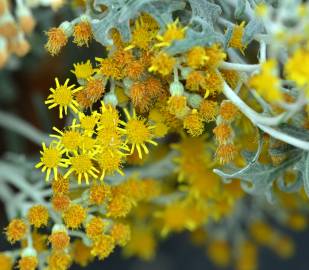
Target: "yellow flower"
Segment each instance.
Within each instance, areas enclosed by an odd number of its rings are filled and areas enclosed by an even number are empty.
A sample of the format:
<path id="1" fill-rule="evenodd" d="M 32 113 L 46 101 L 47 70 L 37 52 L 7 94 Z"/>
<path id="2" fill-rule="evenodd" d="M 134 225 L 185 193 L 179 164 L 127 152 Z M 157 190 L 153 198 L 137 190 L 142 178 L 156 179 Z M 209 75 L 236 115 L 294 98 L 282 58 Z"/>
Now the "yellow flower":
<path id="1" fill-rule="evenodd" d="M 147 70 L 150 72 L 157 72 L 165 76 L 170 75 L 173 70 L 175 63 L 176 65 L 176 59 L 164 52 L 160 52 L 159 54 L 155 55 L 152 59 L 151 65 L 149 69 Z"/>
<path id="2" fill-rule="evenodd" d="M 120 151 L 116 151 L 108 150 L 103 152 L 99 152 L 97 156 L 96 155 L 96 160 L 98 163 L 102 171 L 101 175 L 100 180 L 104 180 L 105 175 L 110 175 L 115 174 L 113 173 L 117 171 L 122 177 L 124 174 L 120 168 L 121 168 L 123 158 L 124 154 L 123 155 Z"/>
<path id="3" fill-rule="evenodd" d="M 204 48 L 200 46 L 195 46 L 188 52 L 187 57 L 187 65 L 193 68 L 199 68 L 204 66 L 205 64 L 209 59 L 209 58 L 206 54 L 206 52 Z"/>
<path id="4" fill-rule="evenodd" d="M 9 242 L 14 243 L 17 241 L 21 240 L 26 235 L 27 231 L 27 226 L 23 220 L 19 219 L 13 219 L 9 224 L 5 231 L 7 238 Z"/>
<path id="5" fill-rule="evenodd" d="M 70 265 L 71 265 L 72 259 L 70 255 L 62 251 L 54 251 L 48 256 L 47 260 L 48 264 L 48 270 L 65 270 L 69 269 Z"/>
<path id="6" fill-rule="evenodd" d="M 203 121 L 208 122 L 215 121 L 216 118 L 219 110 L 217 102 L 210 100 L 206 100 L 204 99 L 201 104 L 199 110 L 200 115 L 203 120 Z"/>
<path id="7" fill-rule="evenodd" d="M 76 204 L 72 204 L 64 213 L 63 215 L 63 219 L 65 224 L 68 228 L 77 229 L 81 226 L 82 223 L 85 219 L 87 214 L 85 209 L 80 205 Z"/>
<path id="8" fill-rule="evenodd" d="M 95 127 L 97 125 L 100 115 L 95 111 L 94 111 L 90 114 L 92 115 L 86 115 L 83 113 L 79 113 L 80 127 L 84 129 L 84 130 L 87 134 L 92 135 Z"/>
<path id="9" fill-rule="evenodd" d="M 67 160 L 67 164 L 71 167 L 70 168 L 66 173 L 63 178 L 67 178 L 70 174 L 74 172 L 77 176 L 78 182 L 78 184 L 81 184 L 82 176 L 85 180 L 87 185 L 88 183 L 89 185 L 89 175 L 91 175 L 94 179 L 98 178 L 97 172 L 98 174 L 99 172 L 94 166 L 92 159 L 92 155 L 88 153 L 85 151 L 78 153 L 76 150 L 71 157 Z"/>
<path id="10" fill-rule="evenodd" d="M 283 99 L 283 96 L 280 90 L 280 81 L 276 73 L 276 62 L 273 60 L 269 60 L 262 64 L 262 65 L 260 73 L 255 75 L 250 78 L 249 83 L 251 87 L 256 89 L 258 93 L 268 101 L 270 102 L 274 102 L 279 101 Z"/>
<path id="11" fill-rule="evenodd" d="M 247 47 L 243 44 L 242 40 L 244 32 L 245 21 L 244 23 L 244 21 L 239 25 L 235 25 L 233 29 L 232 35 L 228 45 L 233 48 L 239 49 L 244 55 L 244 49 Z"/>
<path id="12" fill-rule="evenodd" d="M 67 232 L 66 229 L 62 229 L 62 228 L 52 232 L 52 234 L 48 237 L 48 241 L 51 243 L 53 251 L 54 250 L 63 250 L 67 248 L 69 246 L 70 242 L 70 237 Z"/>
<path id="13" fill-rule="evenodd" d="M 91 185 L 89 197 L 90 204 L 100 205 L 101 204 L 105 201 L 109 201 L 111 198 L 111 190 L 110 186 L 103 183 L 99 185 L 97 184 Z"/>
<path id="14" fill-rule="evenodd" d="M 178 40 L 184 39 L 187 27 L 181 27 L 179 24 L 179 19 L 177 18 L 173 23 L 167 24 L 167 28 L 163 35 L 157 35 L 157 37 L 156 37 L 160 42 L 155 45 L 155 47 L 164 47 L 169 46 L 171 45 L 173 41 Z"/>
<path id="15" fill-rule="evenodd" d="M 38 261 L 37 257 L 33 256 L 22 256 L 18 262 L 18 268 L 21 270 L 34 270 L 36 269 L 38 265 Z"/>
<path id="16" fill-rule="evenodd" d="M 53 56 L 58 54 L 63 47 L 67 44 L 68 40 L 68 38 L 65 33 L 63 29 L 54 27 L 52 28 L 46 32 L 47 37 L 48 35 L 48 40 L 46 44 L 45 43 L 45 47 L 49 53 Z"/>
<path id="17" fill-rule="evenodd" d="M 131 44 L 125 48 L 125 50 L 129 50 L 136 47 L 137 48 L 145 50 L 149 48 L 151 44 L 157 33 L 158 29 L 155 27 L 151 27 L 151 25 L 145 20 L 143 16 L 139 17 L 141 18 L 136 19 L 134 28 L 132 32 L 132 37 Z"/>
<path id="18" fill-rule="evenodd" d="M 113 194 L 112 198 L 107 207 L 107 215 L 108 217 L 117 218 L 124 217 L 128 215 L 132 208 L 132 203 L 131 199 L 127 196 L 123 194 L 117 192 L 113 192 Z"/>
<path id="19" fill-rule="evenodd" d="M 50 88 L 51 93 L 53 94 L 50 94 L 45 102 L 45 104 L 50 104 L 47 109 L 55 108 L 53 107 L 59 106 L 59 117 L 63 119 L 63 109 L 66 116 L 67 113 L 67 108 L 70 107 L 76 114 L 77 110 L 78 104 L 74 99 L 73 95 L 82 89 L 82 87 L 77 87 L 79 88 L 73 89 L 75 85 L 68 86 L 69 79 L 67 79 L 63 85 L 60 85 L 58 78 L 55 79 L 56 83 L 56 89 Z"/>
<path id="20" fill-rule="evenodd" d="M 54 130 L 61 135 L 50 135 L 50 137 L 57 138 L 65 151 L 66 152 L 73 151 L 77 150 L 80 145 L 82 137 L 81 133 L 80 132 L 76 130 L 76 121 L 74 118 L 72 125 L 67 127 L 66 130 L 62 131 L 55 127 L 53 127 L 53 131 Z"/>
<path id="21" fill-rule="evenodd" d="M 226 55 L 221 48 L 219 44 L 214 44 L 210 47 L 205 48 L 206 54 L 209 58 L 207 62 L 205 63 L 207 67 L 211 68 L 213 69 L 218 67 L 223 60 L 225 60 L 226 56 Z"/>
<path id="22" fill-rule="evenodd" d="M 59 144 L 55 145 L 55 146 L 51 144 L 48 148 L 46 147 L 45 143 L 42 143 L 43 151 L 40 151 L 40 152 L 42 156 L 39 163 L 34 166 L 38 168 L 42 167 L 42 172 L 46 172 L 46 181 L 48 181 L 50 176 L 51 171 L 53 170 L 54 177 L 57 181 L 58 171 L 58 167 L 67 167 L 67 166 L 65 162 L 67 161 L 61 157 L 65 151 L 65 150 L 61 148 Z"/>
<path id="23" fill-rule="evenodd" d="M 239 255 L 236 262 L 236 269 L 239 270 L 256 270 L 258 267 L 258 255 L 257 246 L 251 242 L 247 240 L 241 242 L 238 253 Z"/>
<path id="24" fill-rule="evenodd" d="M 102 260 L 109 256 L 113 251 L 115 246 L 115 242 L 113 238 L 112 237 L 108 235 L 103 234 L 98 237 L 98 238 L 94 243 L 92 247 L 91 253 L 93 256 L 97 256 L 100 260 Z"/>
<path id="25" fill-rule="evenodd" d="M 27 217 L 31 225 L 34 225 L 35 228 L 39 228 L 43 226 L 46 226 L 48 222 L 48 218 L 49 216 L 48 211 L 46 207 L 42 205 L 35 205 L 37 206 L 33 206 L 29 209 Z"/>
<path id="26" fill-rule="evenodd" d="M 124 246 L 130 241 L 131 237 L 131 233 L 130 226 L 122 223 L 115 223 L 112 228 L 111 231 L 111 235 L 114 239 L 116 244 L 122 247 Z"/>
<path id="27" fill-rule="evenodd" d="M 70 71 L 75 75 L 77 79 L 82 79 L 86 80 L 87 79 L 91 76 L 92 76 L 95 71 L 95 69 L 93 69 L 92 65 L 90 61 L 91 60 L 87 60 L 87 62 L 83 63 L 84 62 L 73 64 L 74 68 L 75 69 Z"/>
<path id="28" fill-rule="evenodd" d="M 153 135 L 151 130 L 155 128 L 155 126 L 150 126 L 146 123 L 146 119 L 141 118 L 136 116 L 136 113 L 134 109 L 133 112 L 132 118 L 127 109 L 124 109 L 125 114 L 127 118 L 127 122 L 121 122 L 124 126 L 124 128 L 120 130 L 126 135 L 126 138 L 129 144 L 131 144 L 131 155 L 134 151 L 136 147 L 140 159 L 142 159 L 142 148 L 147 155 L 149 152 L 148 147 L 147 149 L 146 143 L 151 143 L 149 144 L 157 145 L 158 144 L 154 141 L 152 139 Z"/>
<path id="29" fill-rule="evenodd" d="M 191 113 L 184 118 L 183 122 L 183 126 L 191 136 L 196 137 L 194 136 L 199 136 L 203 133 L 204 129 L 204 124 L 202 119 L 198 112 L 194 109 L 193 109 Z"/>
<path id="30" fill-rule="evenodd" d="M 53 179 L 52 184 L 52 190 L 54 194 L 67 194 L 69 191 L 69 183 L 68 179 L 66 179 L 60 174 L 58 174 L 57 178 Z"/>
<path id="31" fill-rule="evenodd" d="M 285 72 L 288 79 L 293 80 L 294 80 L 299 87 L 301 87 L 308 86 L 309 78 L 309 50 L 303 49 L 299 49 L 294 52 L 294 53 L 287 61 L 285 65 Z"/>
<path id="32" fill-rule="evenodd" d="M 76 46 L 81 46 L 85 45 L 88 47 L 90 41 L 92 40 L 93 36 L 91 25 L 87 20 L 85 20 L 78 23 L 74 26 L 73 34 L 74 40 L 72 41 L 78 45 Z"/>
<path id="33" fill-rule="evenodd" d="M 86 225 L 86 233 L 89 238 L 93 240 L 99 237 L 103 232 L 105 225 L 105 224 L 102 218 L 98 217 L 93 217 Z"/>

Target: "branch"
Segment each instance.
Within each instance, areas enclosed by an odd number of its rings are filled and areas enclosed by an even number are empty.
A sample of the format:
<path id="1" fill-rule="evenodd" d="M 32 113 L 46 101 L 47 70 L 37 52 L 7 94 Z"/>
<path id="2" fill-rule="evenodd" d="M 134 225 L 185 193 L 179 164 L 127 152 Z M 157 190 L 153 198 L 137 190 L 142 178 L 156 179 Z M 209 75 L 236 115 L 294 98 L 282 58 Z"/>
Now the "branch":
<path id="1" fill-rule="evenodd" d="M 25 121 L 19 118 L 18 117 L 6 112 L 0 111 L 0 124 L 3 128 L 8 129 L 17 133 L 37 144 L 40 145 L 43 141 L 48 142 L 50 141 L 50 138 L 42 132 L 31 125 Z"/>

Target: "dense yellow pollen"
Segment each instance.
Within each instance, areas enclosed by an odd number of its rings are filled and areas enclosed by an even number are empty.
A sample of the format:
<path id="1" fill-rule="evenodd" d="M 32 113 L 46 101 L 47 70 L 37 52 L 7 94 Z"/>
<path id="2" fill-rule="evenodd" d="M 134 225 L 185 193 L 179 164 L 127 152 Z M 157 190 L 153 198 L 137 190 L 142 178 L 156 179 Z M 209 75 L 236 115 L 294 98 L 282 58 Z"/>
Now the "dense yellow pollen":
<path id="1" fill-rule="evenodd" d="M 86 228 L 86 232 L 87 236 L 91 239 L 95 239 L 102 235 L 104 228 L 105 225 L 102 219 L 103 218 L 98 217 L 94 217 L 87 223 Z"/>
<path id="2" fill-rule="evenodd" d="M 53 251 L 48 258 L 48 269 L 51 270 L 64 270 L 69 269 L 72 259 L 70 255 L 62 251 Z"/>
<path id="3" fill-rule="evenodd" d="M 94 72 L 94 70 L 91 64 L 90 60 L 86 61 L 88 62 L 83 63 L 79 63 L 72 65 L 74 66 L 74 70 L 71 70 L 72 73 L 74 73 L 77 79 L 86 79 L 90 77 Z"/>
<path id="4" fill-rule="evenodd" d="M 71 130 L 72 131 L 68 131 L 64 132 L 62 137 L 61 141 L 65 148 L 69 150 L 74 150 L 79 146 L 81 138 L 81 136 L 79 132 Z"/>
<path id="5" fill-rule="evenodd" d="M 155 55 L 152 59 L 151 67 L 149 69 L 150 72 L 157 72 L 165 76 L 170 75 L 173 70 L 175 63 L 176 65 L 176 59 L 164 52 L 160 52 L 159 54 Z"/>
<path id="6" fill-rule="evenodd" d="M 105 184 L 98 185 L 94 184 L 90 189 L 90 193 L 89 200 L 91 204 L 94 204 L 99 205 L 105 201 L 109 201 L 111 197 L 111 190 L 110 186 Z"/>
<path id="7" fill-rule="evenodd" d="M 85 173 L 89 170 L 90 170 L 93 165 L 92 164 L 91 159 L 88 155 L 84 154 L 82 154 L 71 158 L 71 160 L 72 166 L 77 173 Z"/>
<path id="8" fill-rule="evenodd" d="M 70 243 L 70 237 L 67 233 L 66 231 L 55 231 L 57 232 L 53 232 L 49 237 L 48 240 L 51 244 L 53 249 L 56 250 L 62 250 L 68 247 Z"/>
<path id="9" fill-rule="evenodd" d="M 47 225 L 49 216 L 48 211 L 46 207 L 42 205 L 38 205 L 34 206 L 29 209 L 27 217 L 28 217 L 28 220 L 32 226 L 33 224 L 35 228 L 39 228 Z"/>
<path id="10" fill-rule="evenodd" d="M 234 26 L 231 39 L 229 41 L 229 45 L 230 47 L 239 49 L 242 53 L 244 53 L 243 50 L 247 47 L 243 44 L 242 39 L 243 38 L 245 22 L 243 22 L 239 25 L 236 25 Z"/>
<path id="11" fill-rule="evenodd" d="M 88 48 L 89 43 L 92 39 L 92 29 L 90 23 L 87 21 L 81 21 L 81 22 L 75 25 L 74 28 L 73 34 L 74 40 L 72 41 L 78 45 L 76 46 L 81 46 L 86 45 Z"/>
<path id="12" fill-rule="evenodd" d="M 126 130 L 129 142 L 133 144 L 141 144 L 150 139 L 151 138 L 151 134 L 149 130 L 145 124 L 144 120 L 134 119 L 132 119 L 128 121 L 126 126 Z"/>
<path id="13" fill-rule="evenodd" d="M 35 270 L 37 267 L 38 263 L 38 259 L 34 256 L 24 256 L 26 257 L 22 257 L 18 262 L 18 268 L 21 270 Z"/>
<path id="14" fill-rule="evenodd" d="M 59 28 L 54 28 L 56 27 L 52 28 L 45 34 L 48 36 L 48 40 L 46 44 L 45 43 L 45 47 L 50 54 L 53 55 L 53 56 L 58 54 L 62 48 L 63 47 L 67 44 L 68 40 L 68 39 L 63 30 Z"/>
<path id="15" fill-rule="evenodd" d="M 11 241 L 9 242 L 14 243 L 17 241 L 21 240 L 26 234 L 27 230 L 27 226 L 23 220 L 19 219 L 13 219 L 9 224 L 7 228 L 6 229 L 6 233 L 5 231 L 8 241 Z"/>
<path id="16" fill-rule="evenodd" d="M 67 105 L 68 106 L 72 100 L 72 95 L 71 91 L 68 87 L 64 86 L 61 86 L 55 90 L 54 97 L 55 102 L 63 106 Z"/>
<path id="17" fill-rule="evenodd" d="M 61 158 L 61 154 L 59 150 L 54 148 L 47 148 L 43 153 L 42 157 L 42 161 L 47 168 L 52 168 L 57 167 L 59 163 Z"/>
<path id="18" fill-rule="evenodd" d="M 91 252 L 91 254 L 98 257 L 101 260 L 105 259 L 107 257 L 113 252 L 115 245 L 114 239 L 111 236 L 103 234 L 94 242 Z"/>
<path id="19" fill-rule="evenodd" d="M 72 204 L 64 213 L 63 215 L 63 219 L 65 224 L 68 228 L 77 229 L 81 226 L 82 223 L 85 219 L 87 214 L 85 209 L 80 205 L 76 204 Z"/>
<path id="20" fill-rule="evenodd" d="M 157 39 L 161 42 L 155 45 L 158 47 L 170 46 L 173 41 L 178 40 L 184 39 L 186 30 L 187 29 L 186 27 L 182 28 L 179 24 L 179 20 L 177 18 L 176 21 L 172 23 L 167 25 L 167 28 L 163 35 L 157 35 Z"/>

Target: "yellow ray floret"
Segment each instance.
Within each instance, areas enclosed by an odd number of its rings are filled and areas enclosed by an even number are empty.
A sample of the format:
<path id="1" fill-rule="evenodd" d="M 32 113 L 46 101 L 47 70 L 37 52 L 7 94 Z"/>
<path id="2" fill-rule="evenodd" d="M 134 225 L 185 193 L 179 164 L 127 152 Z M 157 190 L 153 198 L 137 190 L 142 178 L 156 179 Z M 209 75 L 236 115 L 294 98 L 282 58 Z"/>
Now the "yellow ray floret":
<path id="1" fill-rule="evenodd" d="M 62 86 L 59 82 L 57 77 L 56 79 L 55 77 L 56 84 L 56 88 L 50 88 L 51 93 L 53 94 L 50 94 L 45 102 L 45 104 L 50 104 L 47 109 L 51 109 L 57 106 L 59 106 L 59 117 L 63 119 L 63 109 L 66 116 L 67 113 L 67 108 L 69 107 L 75 112 L 77 112 L 78 103 L 74 100 L 74 94 L 82 89 L 82 87 L 77 87 L 79 88 L 73 89 L 75 85 L 68 86 L 69 79 L 68 78 Z"/>
<path id="2" fill-rule="evenodd" d="M 42 167 L 42 172 L 46 172 L 46 181 L 48 181 L 50 176 L 51 171 L 53 170 L 55 180 L 56 178 L 57 180 L 58 171 L 58 167 L 67 167 L 65 162 L 66 160 L 62 158 L 62 156 L 65 151 L 65 150 L 61 148 L 59 144 L 53 145 L 52 144 L 48 147 L 46 147 L 45 143 L 42 143 L 43 151 L 40 151 L 41 155 L 40 162 L 36 164 L 35 168 L 39 168 Z"/>
<path id="3" fill-rule="evenodd" d="M 137 116 L 135 110 L 133 110 L 133 115 L 131 116 L 128 111 L 127 109 L 124 109 L 125 114 L 127 118 L 127 122 L 123 122 L 122 120 L 121 124 L 124 125 L 124 128 L 120 130 L 125 134 L 127 138 L 126 139 L 129 144 L 131 144 L 131 155 L 134 151 L 136 147 L 140 159 L 142 159 L 142 148 L 147 155 L 149 152 L 148 147 L 147 149 L 146 143 L 151 143 L 149 144 L 157 145 L 158 144 L 154 141 L 152 139 L 153 136 L 152 131 L 155 127 L 156 126 L 150 126 L 145 122 L 146 120 Z"/>

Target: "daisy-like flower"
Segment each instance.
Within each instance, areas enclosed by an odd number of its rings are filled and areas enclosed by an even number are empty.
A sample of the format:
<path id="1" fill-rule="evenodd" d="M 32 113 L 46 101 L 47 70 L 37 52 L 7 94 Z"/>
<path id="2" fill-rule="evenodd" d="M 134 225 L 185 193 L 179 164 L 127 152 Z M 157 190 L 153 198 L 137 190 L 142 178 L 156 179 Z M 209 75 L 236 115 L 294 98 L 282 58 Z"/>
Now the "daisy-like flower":
<path id="1" fill-rule="evenodd" d="M 92 154 L 89 153 L 83 150 L 79 154 L 76 150 L 73 155 L 74 156 L 71 156 L 67 162 L 70 167 L 70 169 L 68 170 L 64 176 L 64 178 L 67 178 L 70 174 L 75 173 L 77 177 L 78 181 L 78 184 L 81 184 L 82 178 L 83 176 L 87 184 L 89 184 L 89 175 L 96 179 L 98 178 L 98 174 L 99 172 L 94 166 L 92 159 Z"/>
<path id="2" fill-rule="evenodd" d="M 95 69 L 93 68 L 91 63 L 90 60 L 87 60 L 87 62 L 83 63 L 84 62 L 73 64 L 74 70 L 71 70 L 71 72 L 75 75 L 77 79 L 81 79 L 85 80 L 92 76 L 95 71 Z"/>
<path id="3" fill-rule="evenodd" d="M 185 37 L 185 33 L 187 29 L 187 27 L 181 27 L 179 23 L 179 19 L 177 18 L 174 22 L 167 25 L 167 28 L 163 35 L 157 35 L 156 39 L 157 38 L 159 42 L 159 43 L 156 44 L 155 47 L 167 47 L 171 45 L 173 41 L 178 40 L 184 39 Z"/>
<path id="4" fill-rule="evenodd" d="M 58 78 L 55 78 L 56 86 L 56 88 L 50 88 L 51 93 L 53 94 L 50 94 L 45 102 L 45 104 L 50 104 L 47 109 L 51 109 L 57 106 L 59 106 L 59 115 L 60 119 L 63 118 L 63 109 L 66 116 L 67 112 L 67 108 L 70 107 L 76 114 L 77 112 L 78 103 L 74 100 L 74 94 L 82 89 L 82 87 L 79 87 L 74 89 L 75 85 L 74 84 L 69 86 L 68 87 L 69 79 L 67 79 L 63 85 L 60 84 Z"/>
<path id="5" fill-rule="evenodd" d="M 121 121 L 121 124 L 124 125 L 124 128 L 120 130 L 125 134 L 127 138 L 126 139 L 129 144 L 131 144 L 131 150 L 130 154 L 132 154 L 136 148 L 138 152 L 139 158 L 142 159 L 142 148 L 147 155 L 149 152 L 148 147 L 147 149 L 146 143 L 151 143 L 149 144 L 157 145 L 158 144 L 154 141 L 152 139 L 153 136 L 152 131 L 155 127 L 156 126 L 150 126 L 147 124 L 145 119 L 138 117 L 137 116 L 135 110 L 133 110 L 133 115 L 131 116 L 128 111 L 127 109 L 124 109 L 125 114 L 127 118 L 127 122 L 125 122 Z"/>
<path id="6" fill-rule="evenodd" d="M 48 181 L 50 177 L 51 171 L 53 171 L 54 177 L 54 179 L 57 179 L 58 171 L 58 167 L 67 167 L 67 166 L 65 162 L 67 161 L 61 157 L 65 151 L 65 150 L 60 148 L 62 147 L 58 144 L 52 144 L 48 146 L 50 147 L 46 147 L 45 143 L 42 143 L 43 151 L 40 151 L 41 156 L 39 164 L 38 162 L 35 167 L 38 168 L 42 167 L 42 172 L 46 172 L 46 181 Z"/>
<path id="7" fill-rule="evenodd" d="M 81 141 L 82 135 L 76 128 L 77 127 L 76 120 L 77 119 L 73 119 L 72 123 L 73 124 L 65 129 L 67 130 L 62 131 L 55 127 L 53 127 L 53 131 L 54 130 L 59 134 L 53 134 L 49 136 L 55 138 L 56 138 L 63 147 L 66 152 L 72 151 L 76 151 L 80 145 Z"/>

